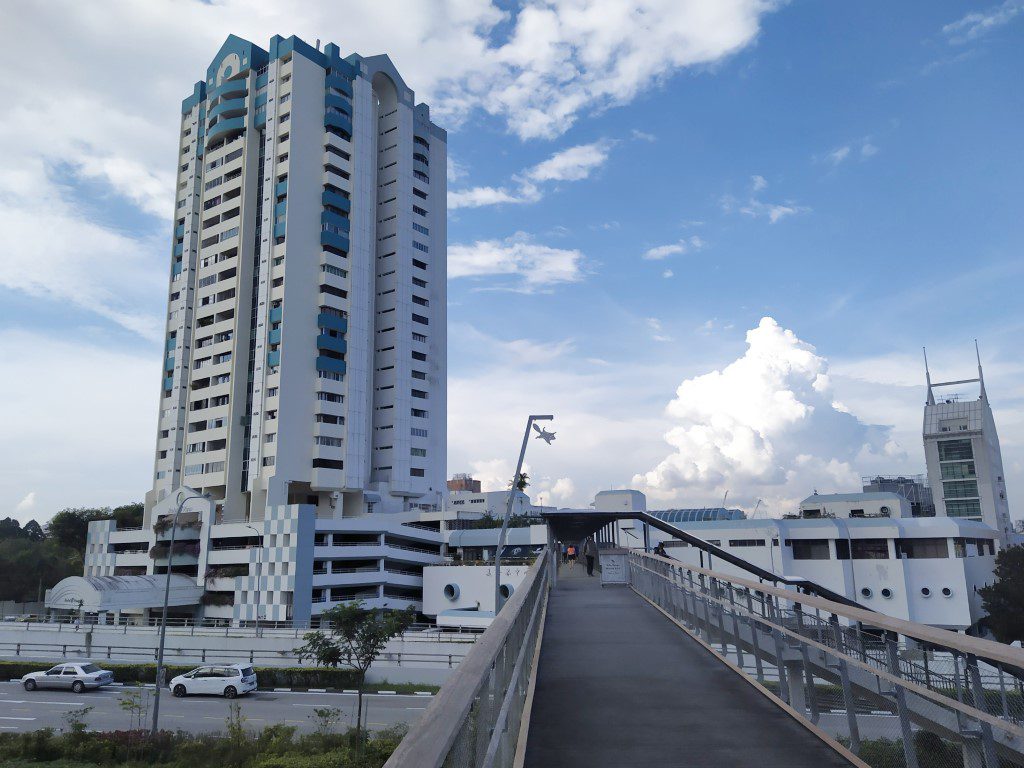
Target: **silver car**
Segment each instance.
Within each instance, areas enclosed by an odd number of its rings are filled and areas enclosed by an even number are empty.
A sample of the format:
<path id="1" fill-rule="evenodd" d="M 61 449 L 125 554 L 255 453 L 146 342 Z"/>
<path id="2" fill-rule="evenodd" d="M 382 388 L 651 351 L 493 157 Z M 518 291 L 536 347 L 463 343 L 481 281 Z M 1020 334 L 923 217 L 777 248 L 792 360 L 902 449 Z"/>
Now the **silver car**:
<path id="1" fill-rule="evenodd" d="M 90 662 L 65 662 L 42 672 L 33 672 L 22 677 L 21 682 L 26 691 L 33 691 L 40 688 L 67 689 L 79 694 L 87 689 L 97 689 L 113 682 L 113 673 L 103 669 Z"/>

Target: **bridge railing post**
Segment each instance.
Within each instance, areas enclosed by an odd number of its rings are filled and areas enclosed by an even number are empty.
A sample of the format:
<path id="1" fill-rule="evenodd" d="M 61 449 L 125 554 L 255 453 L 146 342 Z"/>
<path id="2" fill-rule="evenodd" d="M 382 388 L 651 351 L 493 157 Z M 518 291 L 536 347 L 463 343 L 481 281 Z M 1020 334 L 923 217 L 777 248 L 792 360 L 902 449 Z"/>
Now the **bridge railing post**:
<path id="1" fill-rule="evenodd" d="M 905 763 L 908 768 L 918 768 L 917 754 L 914 742 L 910 716 L 906 701 L 905 689 L 901 683 L 894 683 L 892 693 L 895 699 L 901 732 Z M 892 674 L 898 678 L 901 677 L 897 639 L 887 632 L 885 642 L 889 668 Z"/>
<path id="2" fill-rule="evenodd" d="M 844 658 L 840 655 L 838 659 L 838 664 L 844 704 L 846 710 L 851 752 L 855 754 L 860 754 L 860 739 L 856 708 L 856 702 L 851 685 L 848 665 Z M 832 613 L 830 620 L 837 650 L 841 650 L 843 646 L 842 629 L 837 615 Z"/>
<path id="3" fill-rule="evenodd" d="M 771 632 L 775 645 L 776 665 L 780 698 L 789 705 L 790 701 L 785 655 L 783 635 L 776 625 L 780 622 L 776 596 L 769 596 L 765 605 L 768 615 L 768 620 L 773 626 Z"/>
<path id="4" fill-rule="evenodd" d="M 967 655 L 966 660 L 966 666 L 973 694 L 975 708 L 987 713 L 986 700 L 986 692 L 981 680 L 978 659 L 972 655 Z M 994 738 L 991 724 L 984 720 L 978 720 L 980 731 L 983 754 L 987 768 L 998 768 L 999 762 L 996 753 Z"/>
<path id="5" fill-rule="evenodd" d="M 799 641 L 804 682 L 805 698 L 809 708 L 812 723 L 817 724 L 820 718 L 817 696 L 817 691 L 812 668 L 810 663 L 808 646 L 804 639 L 808 635 L 805 631 L 803 604 L 794 601 L 794 610 L 797 621 L 797 631 L 801 638 Z M 816 625 L 813 629 L 817 631 Z"/>
<path id="6" fill-rule="evenodd" d="M 730 582 L 727 586 L 727 595 L 730 606 L 730 611 L 732 618 L 734 640 L 734 644 L 736 649 L 737 661 L 738 666 L 743 670 L 744 664 L 744 658 L 743 654 L 740 630 L 740 624 L 737 607 L 735 601 L 734 590 L 733 586 Z"/>
<path id="7" fill-rule="evenodd" d="M 754 659 L 756 674 L 759 683 L 764 683 L 764 671 L 761 657 L 760 640 L 753 604 L 753 596 L 749 587 L 746 591 L 746 598 L 748 613 L 747 622 L 750 628 L 751 638 L 751 646 Z"/>

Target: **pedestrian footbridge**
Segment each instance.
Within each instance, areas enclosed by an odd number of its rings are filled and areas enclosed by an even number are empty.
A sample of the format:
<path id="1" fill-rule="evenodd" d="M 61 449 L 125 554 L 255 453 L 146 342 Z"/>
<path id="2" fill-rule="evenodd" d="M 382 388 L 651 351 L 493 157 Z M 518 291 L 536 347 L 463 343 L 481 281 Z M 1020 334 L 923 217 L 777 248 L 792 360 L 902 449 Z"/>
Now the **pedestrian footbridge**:
<path id="1" fill-rule="evenodd" d="M 386 764 L 388 768 L 490 767 L 755 766 L 759 768 L 850 765 L 882 768 L 1007 768 L 1024 764 L 1024 650 L 892 618 L 812 593 L 814 585 L 785 584 L 782 579 L 737 577 L 637 551 L 624 554 L 623 584 L 602 586 L 600 577 L 588 578 L 582 568 L 559 567 L 548 550 L 537 559 L 527 577 Z"/>

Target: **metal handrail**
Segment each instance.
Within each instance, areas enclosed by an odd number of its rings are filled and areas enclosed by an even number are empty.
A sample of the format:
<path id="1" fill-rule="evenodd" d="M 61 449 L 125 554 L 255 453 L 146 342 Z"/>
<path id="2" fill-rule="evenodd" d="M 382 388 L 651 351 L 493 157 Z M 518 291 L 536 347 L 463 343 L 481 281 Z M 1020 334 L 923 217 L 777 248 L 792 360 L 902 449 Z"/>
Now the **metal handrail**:
<path id="1" fill-rule="evenodd" d="M 418 722 L 409 732 L 385 764 L 385 768 L 442 768 L 459 739 L 470 740 L 467 750 L 473 753 L 462 765 L 486 766 L 491 741 L 502 734 L 494 727 L 500 723 L 502 697 L 506 692 L 507 681 L 495 681 L 496 671 L 510 672 L 521 654 L 522 645 L 531 638 L 525 630 L 520 638 L 518 632 L 527 624 L 534 626 L 538 619 L 537 608 L 544 599 L 549 582 L 548 554 L 547 550 L 534 562 L 523 581 L 436 696 Z M 515 648 L 508 647 L 509 640 L 522 640 Z"/>
<path id="2" fill-rule="evenodd" d="M 931 646 L 974 656 L 1024 670 L 1024 649 L 927 625 L 900 619 L 867 609 L 802 593 L 688 564 L 669 558 L 649 554 L 644 556 L 653 560 L 692 572 L 702 574 L 756 591 L 799 603 L 804 606 L 832 613 L 856 623 L 916 639 Z"/>
<path id="3" fill-rule="evenodd" d="M 793 706 L 796 715 L 818 724 L 817 681 L 837 686 L 842 695 L 841 709 L 829 711 L 845 715 L 850 750 L 860 753 L 858 710 L 866 699 L 892 718 L 899 732 L 891 743 L 902 750 L 906 766 L 918 768 L 917 752 L 933 748 L 935 743 L 918 739 L 915 728 L 963 749 L 965 761 L 988 768 L 999 768 L 1003 757 L 1018 766 L 1024 761 L 1024 650 L 901 619 L 666 558 L 635 551 L 630 556 L 630 583 L 635 591 L 656 606 L 737 670 L 748 674 L 743 658 L 754 659 L 758 682 L 765 683 L 765 666 L 773 667 L 781 700 Z M 877 738 L 877 722 L 868 738 Z"/>

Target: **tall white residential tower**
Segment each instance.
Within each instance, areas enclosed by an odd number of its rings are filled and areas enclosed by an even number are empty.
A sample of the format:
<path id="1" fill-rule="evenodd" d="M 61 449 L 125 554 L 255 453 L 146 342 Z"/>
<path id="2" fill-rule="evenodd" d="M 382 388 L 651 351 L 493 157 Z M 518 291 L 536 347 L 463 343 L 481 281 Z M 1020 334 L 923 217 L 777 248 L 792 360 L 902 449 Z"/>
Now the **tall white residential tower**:
<path id="1" fill-rule="evenodd" d="M 402 608 L 421 604 L 422 566 L 440 560 L 441 536 L 436 525 L 420 523 L 421 512 L 440 509 L 446 494 L 446 137 L 386 56 L 342 56 L 336 44 L 311 46 L 296 38 L 271 38 L 269 51 L 230 35 L 182 107 L 165 351 L 153 482 L 141 532 L 118 531 L 109 524 L 90 527 L 84 576 L 146 579 L 170 571 L 195 600 L 177 610 L 204 619 L 307 621 L 340 600 L 365 599 L 373 606 Z M 209 495 L 210 499 L 177 535 L 175 549 L 168 547 L 169 524 L 183 486 Z"/>
<path id="2" fill-rule="evenodd" d="M 182 483 L 214 495 L 219 521 L 261 520 L 268 506 L 310 503 L 326 516 L 438 506 L 445 492 L 446 364 L 446 133 L 431 122 L 427 105 L 418 104 L 387 56 L 343 58 L 333 43 L 320 51 L 295 38 L 272 38 L 268 51 L 231 35 L 183 106 L 165 357 L 153 490 L 147 508 Z"/>
<path id="3" fill-rule="evenodd" d="M 1012 532 L 1000 446 L 992 411 L 988 399 L 979 354 L 977 378 L 946 382 L 932 382 L 926 361 L 927 400 L 924 411 L 923 434 L 928 477 L 932 488 L 937 515 L 982 521 L 996 529 L 1005 544 Z M 978 384 L 979 395 L 974 399 L 964 398 L 957 394 L 935 395 L 935 389 Z"/>

